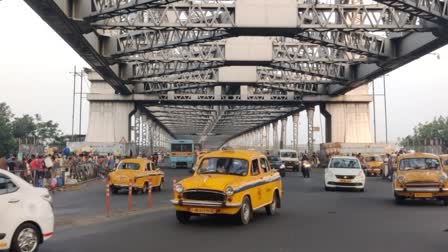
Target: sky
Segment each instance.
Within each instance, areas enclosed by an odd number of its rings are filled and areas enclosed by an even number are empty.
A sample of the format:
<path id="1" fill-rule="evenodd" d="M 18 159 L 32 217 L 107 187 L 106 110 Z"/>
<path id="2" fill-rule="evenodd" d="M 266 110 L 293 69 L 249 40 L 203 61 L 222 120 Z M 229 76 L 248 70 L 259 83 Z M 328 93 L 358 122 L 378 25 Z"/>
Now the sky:
<path id="1" fill-rule="evenodd" d="M 13 113 L 17 116 L 25 114 L 41 114 L 44 120 L 52 120 L 59 123 L 64 133 L 70 134 L 72 130 L 73 80 L 73 69 L 75 65 L 79 69 L 88 66 L 55 32 L 22 1 L 14 0 L 1 0 L 0 5 L 0 23 L 2 27 L 0 43 L 0 102 L 6 102 L 12 109 Z M 448 90 L 447 74 L 448 58 L 448 46 L 435 51 L 440 55 L 440 60 L 434 55 L 427 55 L 390 73 L 386 78 L 388 125 L 389 139 L 394 140 L 412 133 L 414 126 L 420 122 L 429 121 L 438 116 L 448 116 L 448 103 L 446 97 Z M 384 102 L 382 96 L 377 96 L 376 110 L 377 126 L 377 138 L 379 142 L 385 141 Z M 82 122 L 81 133 L 87 133 L 88 102 L 83 98 L 82 111 Z M 304 143 L 306 139 L 306 115 L 302 112 L 300 122 L 300 143 Z M 75 133 L 79 132 L 79 95 L 77 95 L 75 106 Z M 375 80 L 376 93 L 383 94 L 383 79 Z M 288 130 L 288 139 L 292 137 L 292 121 L 289 117 Z M 315 125 L 320 127 L 320 116 L 316 110 Z M 321 138 L 320 134 L 315 134 L 316 141 L 320 142 Z M 76 93 L 79 92 L 80 83 L 78 78 Z M 84 81 L 84 92 L 90 85 Z"/>

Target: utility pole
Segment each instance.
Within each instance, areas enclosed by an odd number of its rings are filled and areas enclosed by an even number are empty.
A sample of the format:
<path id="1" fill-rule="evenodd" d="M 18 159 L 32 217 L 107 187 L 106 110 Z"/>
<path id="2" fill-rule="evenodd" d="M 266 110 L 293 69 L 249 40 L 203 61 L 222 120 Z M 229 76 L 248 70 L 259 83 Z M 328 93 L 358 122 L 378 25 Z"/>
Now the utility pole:
<path id="1" fill-rule="evenodd" d="M 83 75 L 84 71 L 82 70 L 80 73 L 80 80 L 81 78 L 80 85 L 80 103 L 79 120 L 79 138 L 81 134 L 82 124 L 82 110 L 83 88 Z"/>
<path id="2" fill-rule="evenodd" d="M 76 86 L 76 66 L 74 66 L 73 79 L 73 93 L 72 110 L 72 141 L 74 141 L 74 131 L 75 109 L 75 104 Z"/>
<path id="3" fill-rule="evenodd" d="M 376 99 L 375 86 L 375 82 L 373 79 L 372 84 L 373 100 L 373 116 L 374 132 L 374 142 L 376 145 L 377 141 L 377 137 L 376 120 Z"/>

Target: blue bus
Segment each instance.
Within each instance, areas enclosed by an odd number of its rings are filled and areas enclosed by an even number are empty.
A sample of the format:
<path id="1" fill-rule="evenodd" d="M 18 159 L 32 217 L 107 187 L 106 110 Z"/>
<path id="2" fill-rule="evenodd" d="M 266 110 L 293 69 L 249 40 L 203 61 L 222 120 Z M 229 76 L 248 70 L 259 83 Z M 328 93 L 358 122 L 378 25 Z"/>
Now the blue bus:
<path id="1" fill-rule="evenodd" d="M 170 157 L 171 167 L 174 168 L 190 168 L 193 166 L 195 159 L 195 154 L 196 156 L 195 149 L 195 145 L 193 140 L 180 139 L 178 140 L 174 140 L 171 142 L 170 149 Z"/>

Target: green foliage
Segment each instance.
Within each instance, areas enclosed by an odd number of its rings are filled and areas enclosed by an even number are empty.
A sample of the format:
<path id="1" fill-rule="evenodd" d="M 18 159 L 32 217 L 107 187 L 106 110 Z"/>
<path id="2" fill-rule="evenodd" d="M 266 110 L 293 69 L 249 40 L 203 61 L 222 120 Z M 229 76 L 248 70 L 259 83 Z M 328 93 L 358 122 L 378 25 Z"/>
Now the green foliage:
<path id="1" fill-rule="evenodd" d="M 12 134 L 12 128 L 11 121 L 13 117 L 13 115 L 11 111 L 9 106 L 5 103 L 3 102 L 1 103 L 0 104 L 0 156 L 4 156 L 5 155 L 10 154 L 15 151 L 17 147 L 16 143 Z"/>
<path id="2" fill-rule="evenodd" d="M 448 147 L 448 117 L 444 117 L 440 116 L 440 117 L 434 119 L 432 122 L 420 123 L 414 128 L 414 134 L 408 136 L 401 140 L 400 145 L 404 146 L 409 145 L 424 145 L 429 144 L 429 140 L 435 140 L 437 139 L 442 141 L 443 146 Z"/>
<path id="3" fill-rule="evenodd" d="M 62 133 L 59 127 L 58 123 L 53 122 L 52 120 L 48 121 L 43 121 L 41 116 L 38 113 L 33 116 L 29 115 L 24 115 L 21 117 L 14 117 L 9 106 L 5 103 L 0 103 L 0 156 L 17 152 L 18 143 L 31 143 L 47 145 L 52 145 L 54 144 L 63 146 L 66 142 L 63 142 Z"/>

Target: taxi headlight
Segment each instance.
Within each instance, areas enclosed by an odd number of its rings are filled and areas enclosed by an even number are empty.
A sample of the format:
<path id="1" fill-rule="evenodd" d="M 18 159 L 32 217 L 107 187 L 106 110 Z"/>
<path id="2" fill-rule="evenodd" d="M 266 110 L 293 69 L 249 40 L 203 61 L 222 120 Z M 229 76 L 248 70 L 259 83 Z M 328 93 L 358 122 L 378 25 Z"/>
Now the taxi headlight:
<path id="1" fill-rule="evenodd" d="M 403 176 L 398 176 L 397 179 L 400 184 L 405 184 L 406 182 L 406 178 Z"/>
<path id="2" fill-rule="evenodd" d="M 227 186 L 225 189 L 225 194 L 230 197 L 231 196 L 234 194 L 234 190 L 231 186 Z"/>
<path id="3" fill-rule="evenodd" d="M 182 193 L 184 191 L 184 187 L 180 184 L 176 184 L 175 187 L 175 191 L 178 193 Z"/>
<path id="4" fill-rule="evenodd" d="M 442 175 L 444 176 L 441 176 L 439 180 L 441 184 L 443 184 L 447 182 L 448 182 L 448 177 L 446 175 Z"/>

